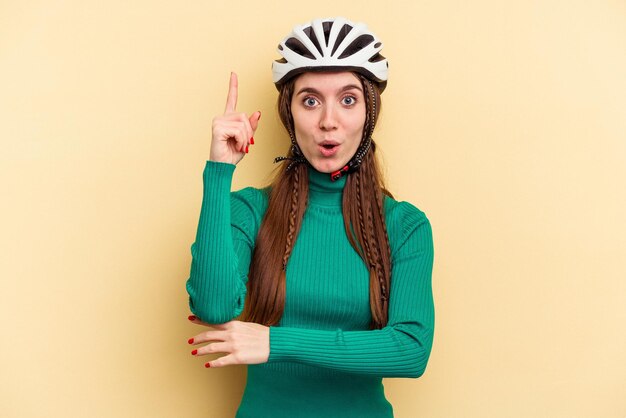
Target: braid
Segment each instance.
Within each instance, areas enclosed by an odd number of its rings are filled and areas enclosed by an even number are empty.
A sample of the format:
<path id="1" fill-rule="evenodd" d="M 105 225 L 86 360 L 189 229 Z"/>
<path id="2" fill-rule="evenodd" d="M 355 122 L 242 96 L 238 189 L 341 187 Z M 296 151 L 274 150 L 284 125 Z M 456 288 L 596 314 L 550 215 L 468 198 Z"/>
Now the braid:
<path id="1" fill-rule="evenodd" d="M 374 234 L 374 223 L 372 205 L 368 205 L 368 224 L 371 226 L 368 229 L 368 238 L 371 239 L 372 245 L 372 250 L 373 258 L 372 263 L 375 267 L 379 282 L 381 291 L 381 298 L 384 302 L 387 299 L 385 278 L 384 273 L 382 270 L 382 255 L 380 252 L 379 244 Z M 379 194 L 374 184 L 370 183 L 370 189 L 372 192 L 373 200 L 378 201 L 379 197 Z M 384 216 L 380 218 L 384 226 Z"/>
<path id="2" fill-rule="evenodd" d="M 359 224 L 360 229 L 363 234 L 367 229 L 365 225 L 362 206 L 363 195 L 363 191 L 361 179 L 361 170 L 355 173 L 355 178 L 357 190 L 358 195 L 356 200 Z M 369 245 L 369 241 L 367 237 L 363 237 L 363 244 L 365 252 L 365 257 L 366 265 L 371 259 L 371 254 Z M 368 270 L 370 270 L 370 264 L 367 265 Z"/>
<path id="3" fill-rule="evenodd" d="M 289 222 L 288 230 L 284 254 L 282 262 L 282 271 L 286 270 L 287 263 L 292 251 L 296 227 L 296 216 L 298 208 L 298 192 L 300 180 L 300 169 L 302 165 L 296 167 L 293 173 L 293 184 L 291 196 L 291 205 L 288 222 Z"/>
<path id="4" fill-rule="evenodd" d="M 368 79 L 362 76 L 361 75 L 362 84 L 366 86 L 370 97 L 371 103 L 370 105 L 370 101 L 366 101 L 366 116 L 364 134 L 364 138 L 371 138 L 375 126 L 377 113 L 377 104 L 375 91 L 372 82 Z"/>
<path id="5" fill-rule="evenodd" d="M 378 313 L 379 316 L 373 318 L 376 327 L 381 327 L 386 323 L 387 319 L 386 303 L 388 299 L 386 278 L 383 259 L 380 249 L 380 245 L 374 231 L 376 226 L 375 223 L 384 223 L 384 217 L 377 222 L 374 218 L 374 213 L 371 203 L 366 208 L 367 224 L 368 228 L 365 231 L 364 241 L 370 249 L 370 253 L 368 256 L 368 262 L 371 269 L 371 274 L 375 275 L 372 279 L 373 292 L 372 297 L 380 299 L 381 310 Z M 368 188 L 371 193 L 374 200 L 378 200 L 378 193 L 376 189 L 376 179 L 369 173 L 367 167 L 363 170 L 368 183 Z M 369 154 L 367 158 L 372 158 Z M 381 214 L 378 210 L 376 214 Z"/>
<path id="6" fill-rule="evenodd" d="M 381 223 L 385 236 L 388 236 L 388 232 L 386 226 L 385 218 L 383 210 L 383 200 L 384 198 L 382 192 L 377 194 L 375 200 L 379 216 L 382 221 Z M 389 280 L 385 280 L 386 283 L 380 282 L 384 285 L 383 288 L 383 302 L 387 303 L 389 296 L 386 291 L 390 285 Z M 391 260 L 391 250 L 389 244 L 383 245 L 385 248 L 386 256 L 387 260 Z M 391 275 L 389 274 L 382 277 L 387 277 L 390 279 Z M 383 267 L 386 263 L 381 263 Z"/>
<path id="7" fill-rule="evenodd" d="M 376 235 L 374 231 L 376 222 L 371 205 L 365 204 L 367 197 L 363 183 L 368 183 L 369 177 L 367 170 L 362 167 L 362 169 L 353 174 L 355 182 L 357 196 L 355 200 L 356 204 L 358 223 L 358 232 L 364 251 L 361 255 L 370 274 L 371 292 L 370 296 L 375 303 L 379 308 L 372 312 L 373 328 L 382 328 L 387 322 L 387 317 L 386 304 L 388 299 L 387 284 L 387 277 L 385 273 L 384 263 Z M 373 185 L 366 189 L 375 189 Z M 377 215 L 380 215 L 380 211 L 377 211 Z"/>
<path id="8" fill-rule="evenodd" d="M 368 227 L 364 230 L 366 233 L 365 237 L 366 247 L 370 247 L 371 243 L 371 250 L 368 255 L 369 262 L 371 268 L 378 262 L 377 252 L 373 230 L 373 218 L 372 209 L 371 205 L 366 205 L 366 209 L 367 223 Z M 362 193 L 362 191 L 359 192 Z"/>

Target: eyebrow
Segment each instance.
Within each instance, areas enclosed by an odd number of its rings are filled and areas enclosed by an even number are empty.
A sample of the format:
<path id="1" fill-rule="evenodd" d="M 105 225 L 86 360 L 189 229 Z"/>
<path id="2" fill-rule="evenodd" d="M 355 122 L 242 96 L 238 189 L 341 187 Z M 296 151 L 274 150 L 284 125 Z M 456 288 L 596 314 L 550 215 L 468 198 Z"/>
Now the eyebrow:
<path id="1" fill-rule="evenodd" d="M 320 91 L 312 87 L 302 87 L 296 94 L 296 96 L 304 93 L 321 94 Z M 355 84 L 348 84 L 340 89 L 338 93 L 342 93 L 349 90 L 355 89 L 361 91 L 359 92 L 363 92 L 362 88 L 359 86 Z"/>

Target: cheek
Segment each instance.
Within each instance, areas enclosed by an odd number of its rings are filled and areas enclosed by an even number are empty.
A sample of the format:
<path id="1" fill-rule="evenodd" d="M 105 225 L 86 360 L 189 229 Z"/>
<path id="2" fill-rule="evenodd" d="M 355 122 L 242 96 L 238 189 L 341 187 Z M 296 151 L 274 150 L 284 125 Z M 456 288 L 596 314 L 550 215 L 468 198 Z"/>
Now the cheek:
<path id="1" fill-rule="evenodd" d="M 304 133 L 308 132 L 310 129 L 311 120 L 310 116 L 305 113 L 307 112 L 296 111 L 292 111 L 292 115 L 295 127 L 295 130 L 299 132 Z"/>
<path id="2" fill-rule="evenodd" d="M 296 141 L 302 152 L 305 153 L 305 157 L 310 157 L 309 153 L 309 149 L 313 141 L 311 141 L 311 134 L 310 121 L 303 115 L 297 112 L 293 112 L 294 128 L 294 132 Z"/>
<path id="3" fill-rule="evenodd" d="M 295 131 L 296 137 L 299 143 L 303 145 L 309 142 L 310 135 L 311 137 L 310 130 L 305 121 L 299 121 L 299 123 L 294 120 L 295 126 Z"/>
<path id="4" fill-rule="evenodd" d="M 352 123 L 350 127 L 350 131 L 352 132 L 352 135 L 357 143 L 362 139 L 364 129 L 365 119 L 366 118 L 355 118 Z"/>

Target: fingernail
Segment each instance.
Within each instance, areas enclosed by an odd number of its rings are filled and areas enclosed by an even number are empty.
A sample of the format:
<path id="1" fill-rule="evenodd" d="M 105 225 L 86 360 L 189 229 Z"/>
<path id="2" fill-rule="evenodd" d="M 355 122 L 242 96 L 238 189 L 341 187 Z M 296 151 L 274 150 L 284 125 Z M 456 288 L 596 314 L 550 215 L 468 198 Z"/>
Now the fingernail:
<path id="1" fill-rule="evenodd" d="M 259 116 L 258 120 L 260 120 L 261 116 L 261 111 L 259 111 Z"/>
<path id="2" fill-rule="evenodd" d="M 196 349 L 194 349 L 191 353 L 192 355 L 196 355 L 198 350 Z"/>
<path id="3" fill-rule="evenodd" d="M 206 363 L 205 366 L 205 368 L 210 368 L 210 363 Z"/>
<path id="4" fill-rule="evenodd" d="M 189 315 L 191 316 L 188 316 L 188 318 L 190 321 L 194 321 L 196 318 L 197 317 L 193 315 Z"/>
<path id="5" fill-rule="evenodd" d="M 248 152 L 249 147 L 247 144 L 246 147 L 245 152 L 248 153 L 249 151 Z"/>
<path id="6" fill-rule="evenodd" d="M 188 340 L 188 344 L 193 344 L 194 340 L 194 338 L 191 338 Z"/>
<path id="7" fill-rule="evenodd" d="M 251 137 L 250 142 L 253 146 L 255 142 L 254 143 L 254 139 L 255 138 Z"/>

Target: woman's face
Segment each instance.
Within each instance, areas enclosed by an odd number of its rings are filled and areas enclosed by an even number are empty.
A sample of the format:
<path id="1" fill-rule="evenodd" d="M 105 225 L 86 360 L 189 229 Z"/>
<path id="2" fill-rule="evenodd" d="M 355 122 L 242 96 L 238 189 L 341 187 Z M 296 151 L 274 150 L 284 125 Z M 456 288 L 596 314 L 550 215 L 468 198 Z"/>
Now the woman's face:
<path id="1" fill-rule="evenodd" d="M 345 166 L 358 149 L 363 133 L 366 111 L 364 92 L 359 78 L 351 72 L 329 72 L 321 73 L 309 72 L 301 75 L 296 79 L 291 104 L 296 140 L 304 156 L 318 172 L 331 173 Z"/>

